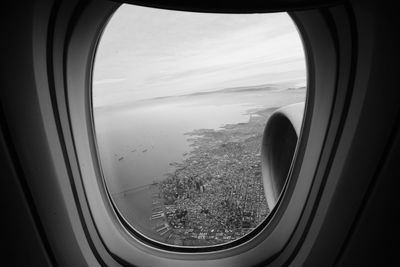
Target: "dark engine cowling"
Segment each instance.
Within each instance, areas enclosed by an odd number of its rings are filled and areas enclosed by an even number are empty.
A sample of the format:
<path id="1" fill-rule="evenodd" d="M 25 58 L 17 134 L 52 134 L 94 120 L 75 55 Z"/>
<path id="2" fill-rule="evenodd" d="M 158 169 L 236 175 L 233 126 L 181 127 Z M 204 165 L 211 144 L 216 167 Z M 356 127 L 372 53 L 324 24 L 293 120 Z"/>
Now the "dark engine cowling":
<path id="1" fill-rule="evenodd" d="M 301 128 L 304 109 L 304 102 L 290 105 L 281 108 L 272 113 L 266 124 L 263 136 L 261 151 L 261 157 L 262 175 L 267 202 L 270 210 L 274 207 L 279 197 L 288 175 L 289 170 L 291 165 Z"/>

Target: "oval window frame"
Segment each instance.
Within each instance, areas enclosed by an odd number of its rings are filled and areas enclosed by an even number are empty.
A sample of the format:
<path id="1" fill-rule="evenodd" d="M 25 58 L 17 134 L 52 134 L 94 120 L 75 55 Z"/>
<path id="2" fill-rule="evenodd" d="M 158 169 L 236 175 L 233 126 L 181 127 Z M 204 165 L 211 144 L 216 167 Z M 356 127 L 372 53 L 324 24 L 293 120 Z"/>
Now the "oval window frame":
<path id="1" fill-rule="evenodd" d="M 174 266 L 185 265 L 194 260 L 204 260 L 201 265 L 210 265 L 227 264 L 233 266 L 239 262 L 259 263 L 266 259 L 271 259 L 280 252 L 291 236 L 301 215 L 317 169 L 330 121 L 330 115 L 334 102 L 336 74 L 336 50 L 330 28 L 323 14 L 319 10 L 290 13 L 299 27 L 307 55 L 308 81 L 308 93 L 303 127 L 290 172 L 290 178 L 285 187 L 284 191 L 263 230 L 247 241 L 236 246 L 215 251 L 196 252 L 190 251 L 175 251 L 153 246 L 131 234 L 121 223 L 107 196 L 97 154 L 96 143 L 91 111 L 90 91 L 92 70 L 96 45 L 102 30 L 117 4 L 109 2 L 94 2 L 84 7 L 75 25 L 71 26 L 70 37 L 66 46 L 65 65 L 65 101 L 69 111 L 68 122 L 70 128 L 79 169 L 79 177 L 74 177 L 75 181 L 83 184 L 85 195 L 80 197 L 80 201 L 87 201 L 90 208 L 90 216 L 96 226 L 96 231 L 107 250 L 117 261 L 138 264 L 142 261 Z M 332 64 L 321 70 L 315 67 L 323 65 L 327 57 Z M 311 33 L 306 29 L 311 23 L 315 25 Z M 306 155 L 312 155 L 306 162 L 303 160 Z M 319 39 L 321 43 L 316 46 L 315 38 Z M 314 89 L 319 85 L 319 91 Z M 310 132 L 317 135 L 310 136 Z"/>

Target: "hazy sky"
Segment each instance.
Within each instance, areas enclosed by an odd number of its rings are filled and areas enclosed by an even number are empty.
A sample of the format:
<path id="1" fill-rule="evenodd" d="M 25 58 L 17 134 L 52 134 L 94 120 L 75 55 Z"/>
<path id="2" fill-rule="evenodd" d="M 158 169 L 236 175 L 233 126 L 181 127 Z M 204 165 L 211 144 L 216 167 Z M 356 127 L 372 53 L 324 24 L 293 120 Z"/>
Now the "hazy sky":
<path id="1" fill-rule="evenodd" d="M 123 5 L 116 12 L 105 29 L 96 54 L 93 85 L 93 102 L 95 107 L 117 104 L 148 98 L 171 95 L 178 95 L 201 91 L 209 91 L 238 86 L 256 85 L 285 82 L 291 82 L 293 86 L 305 84 L 306 76 L 304 53 L 300 37 L 294 24 L 286 13 L 263 14 L 206 14 L 163 10 L 127 5 Z"/>

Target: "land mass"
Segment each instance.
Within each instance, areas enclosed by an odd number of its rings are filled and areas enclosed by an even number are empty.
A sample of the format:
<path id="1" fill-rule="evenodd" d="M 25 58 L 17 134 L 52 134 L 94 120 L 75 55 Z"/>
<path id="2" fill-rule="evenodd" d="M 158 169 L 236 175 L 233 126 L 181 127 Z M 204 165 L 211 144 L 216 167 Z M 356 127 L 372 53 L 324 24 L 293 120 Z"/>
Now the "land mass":
<path id="1" fill-rule="evenodd" d="M 205 91 L 176 95 L 168 95 L 156 97 L 148 98 L 125 102 L 117 103 L 107 106 L 101 106 L 95 107 L 96 112 L 118 109 L 130 108 L 140 106 L 147 105 L 150 103 L 167 101 L 183 99 L 190 99 L 194 97 L 205 96 L 211 96 L 225 94 L 253 93 L 258 93 L 262 92 L 287 90 L 294 91 L 305 91 L 306 87 L 304 86 L 290 86 L 290 84 L 283 83 L 281 84 L 265 84 L 249 86 L 237 87 L 233 87 L 213 90 Z"/>
<path id="2" fill-rule="evenodd" d="M 256 227 L 265 219 L 269 212 L 265 197 L 261 174 L 261 162 L 260 155 L 261 141 L 265 124 L 269 116 L 277 108 L 267 108 L 250 113 L 249 121 L 245 123 L 229 124 L 217 129 L 198 129 L 186 134 L 191 145 L 192 149 L 183 161 L 171 163 L 175 168 L 174 172 L 166 174 L 166 178 L 159 183 L 159 194 L 157 202 L 163 204 L 159 211 L 160 216 L 151 220 L 160 219 L 162 241 L 176 245 L 193 246 L 208 246 L 228 242 L 241 237 Z"/>

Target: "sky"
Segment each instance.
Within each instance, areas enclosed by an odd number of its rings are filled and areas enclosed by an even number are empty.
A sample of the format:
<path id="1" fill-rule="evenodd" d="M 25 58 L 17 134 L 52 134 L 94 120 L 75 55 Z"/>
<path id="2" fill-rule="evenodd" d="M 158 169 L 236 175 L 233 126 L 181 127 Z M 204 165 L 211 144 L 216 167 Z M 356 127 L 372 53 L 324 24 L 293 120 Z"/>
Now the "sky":
<path id="1" fill-rule="evenodd" d="M 123 4 L 115 13 L 106 27 L 97 48 L 93 76 L 93 107 L 113 106 L 139 100 L 165 96 L 171 96 L 224 89 L 232 87 L 282 83 L 287 83 L 293 86 L 304 86 L 306 81 L 306 73 L 305 58 L 301 39 L 294 23 L 286 13 L 256 14 L 210 14 L 164 10 Z"/>

